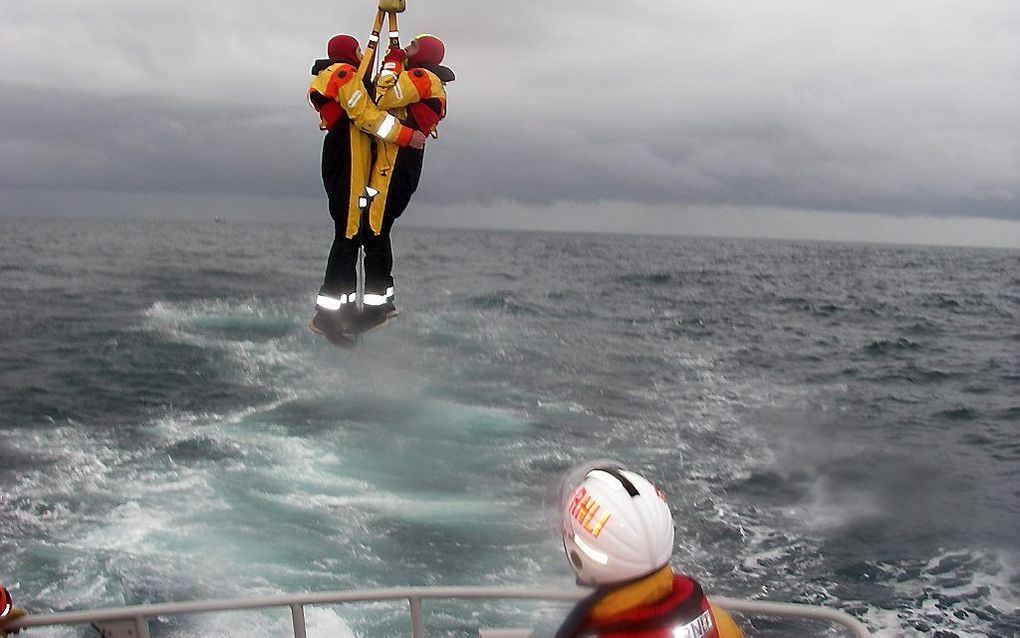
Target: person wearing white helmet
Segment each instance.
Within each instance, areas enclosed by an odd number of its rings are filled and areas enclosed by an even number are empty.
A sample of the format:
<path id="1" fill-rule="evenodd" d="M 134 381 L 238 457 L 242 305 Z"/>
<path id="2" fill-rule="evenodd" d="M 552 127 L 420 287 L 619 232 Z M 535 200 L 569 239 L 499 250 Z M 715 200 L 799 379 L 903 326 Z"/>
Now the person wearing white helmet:
<path id="1" fill-rule="evenodd" d="M 8 623 L 12 623 L 16 620 L 26 615 L 25 610 L 15 607 L 11 596 L 5 587 L 0 586 L 0 635 L 5 636 L 9 633 L 4 628 Z M 14 634 L 21 630 L 14 630 Z"/>
<path id="2" fill-rule="evenodd" d="M 595 636 L 602 638 L 742 638 L 742 632 L 726 612 L 711 605 L 697 581 L 687 575 L 675 574 L 670 564 L 674 540 L 674 521 L 663 492 L 642 477 L 612 461 L 585 465 L 568 474 L 561 485 L 559 504 L 560 529 L 564 549 L 580 585 L 592 586 L 597 589 L 574 608 L 556 633 L 556 638 Z"/>

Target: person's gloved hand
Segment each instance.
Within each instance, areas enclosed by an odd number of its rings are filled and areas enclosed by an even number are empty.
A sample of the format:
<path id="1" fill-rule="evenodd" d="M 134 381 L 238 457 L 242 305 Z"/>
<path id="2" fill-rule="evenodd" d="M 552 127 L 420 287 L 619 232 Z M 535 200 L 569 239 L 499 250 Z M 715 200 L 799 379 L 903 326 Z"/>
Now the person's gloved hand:
<path id="1" fill-rule="evenodd" d="M 406 59 L 407 55 L 406 50 L 392 46 L 388 48 L 386 56 L 384 58 L 384 70 L 387 64 L 392 63 L 400 66 L 405 58 Z"/>
<path id="2" fill-rule="evenodd" d="M 391 47 L 384 58 L 382 68 L 377 83 L 379 87 L 386 88 L 392 87 L 395 84 L 397 77 L 403 70 L 403 62 L 407 56 L 406 52 L 403 49 Z"/>

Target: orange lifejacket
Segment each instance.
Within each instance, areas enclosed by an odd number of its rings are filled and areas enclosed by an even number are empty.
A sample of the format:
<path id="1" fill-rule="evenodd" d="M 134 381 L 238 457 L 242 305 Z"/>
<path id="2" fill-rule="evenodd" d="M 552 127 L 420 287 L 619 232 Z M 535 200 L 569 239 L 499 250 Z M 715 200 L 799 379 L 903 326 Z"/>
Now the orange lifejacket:
<path id="1" fill-rule="evenodd" d="M 439 122 L 446 114 L 446 93 L 443 80 L 429 69 L 414 67 L 389 77 L 387 83 L 381 79 L 377 86 L 377 107 L 393 114 L 403 122 L 428 135 L 434 132 Z M 387 210 L 391 183 L 395 176 L 398 157 L 403 151 L 398 144 L 377 140 L 375 144 L 375 156 L 369 184 L 378 194 L 371 204 L 369 219 L 372 230 L 378 233 L 385 216 L 398 216 L 401 211 Z M 420 160 L 416 170 L 420 172 Z"/>
<path id="2" fill-rule="evenodd" d="M 319 114 L 321 129 L 331 131 L 332 136 L 340 133 L 340 128 L 345 126 L 349 129 L 350 151 L 350 184 L 347 219 L 345 236 L 352 239 L 361 229 L 361 216 L 359 201 L 369 182 L 372 163 L 372 141 L 370 135 L 397 147 L 409 144 L 413 130 L 400 123 L 396 117 L 377 107 L 370 97 L 357 68 L 347 62 L 337 62 L 324 67 L 317 63 L 313 70 L 317 72 L 308 89 L 308 101 Z M 373 223 L 373 229 L 378 233 L 378 226 Z"/>
<path id="3" fill-rule="evenodd" d="M 331 65 L 316 75 L 308 90 L 308 100 L 310 104 L 320 115 L 320 130 L 330 130 L 340 119 L 347 119 L 345 112 L 337 101 L 341 87 L 355 77 L 357 69 L 351 65 L 342 62 Z"/>

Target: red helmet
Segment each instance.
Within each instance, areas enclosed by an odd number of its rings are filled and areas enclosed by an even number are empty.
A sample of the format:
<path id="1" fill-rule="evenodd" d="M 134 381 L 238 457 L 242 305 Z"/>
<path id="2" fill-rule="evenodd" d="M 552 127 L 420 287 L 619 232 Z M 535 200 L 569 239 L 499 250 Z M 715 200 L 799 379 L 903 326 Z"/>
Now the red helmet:
<path id="1" fill-rule="evenodd" d="M 414 64 L 430 64 L 437 65 L 441 63 L 445 54 L 445 44 L 438 38 L 429 34 L 421 34 L 415 37 L 414 41 L 417 42 L 418 48 L 414 55 L 409 58 L 409 61 Z"/>
<path id="2" fill-rule="evenodd" d="M 0 621 L 4 621 L 13 609 L 13 600 L 6 588 L 0 586 Z"/>
<path id="3" fill-rule="evenodd" d="M 332 37 L 329 41 L 327 47 L 327 54 L 330 59 L 341 59 L 353 62 L 357 62 L 360 58 L 360 45 L 357 39 L 350 35 L 344 34 L 340 34 Z"/>

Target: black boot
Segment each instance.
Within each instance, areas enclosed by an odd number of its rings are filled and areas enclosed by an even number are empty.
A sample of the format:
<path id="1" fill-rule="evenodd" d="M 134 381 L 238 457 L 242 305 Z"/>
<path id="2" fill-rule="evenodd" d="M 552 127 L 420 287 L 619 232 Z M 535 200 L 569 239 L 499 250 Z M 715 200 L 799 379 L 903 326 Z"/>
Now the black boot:
<path id="1" fill-rule="evenodd" d="M 354 301 L 347 301 L 354 295 L 339 295 L 339 299 L 333 295 L 323 295 L 321 292 L 316 304 L 316 313 L 307 325 L 311 331 L 326 338 L 335 345 L 347 345 L 353 341 L 346 335 L 351 332 L 350 326 L 356 313 Z"/>
<path id="2" fill-rule="evenodd" d="M 347 323 L 342 316 L 342 311 L 331 311 L 322 309 L 318 309 L 315 315 L 307 324 L 309 329 L 314 333 L 324 337 L 334 345 L 344 347 L 349 347 L 354 344 L 354 340 L 345 333 L 348 332 Z"/>
<path id="3" fill-rule="evenodd" d="M 354 329 L 358 334 L 368 333 L 381 328 L 391 319 L 399 315 L 395 306 L 390 300 L 383 304 L 374 306 L 366 305 L 358 316 Z"/>
<path id="4" fill-rule="evenodd" d="M 391 282 L 385 293 L 386 300 L 382 307 L 384 309 L 387 319 L 391 319 L 395 317 L 399 314 L 395 305 L 395 294 L 391 277 Z"/>

